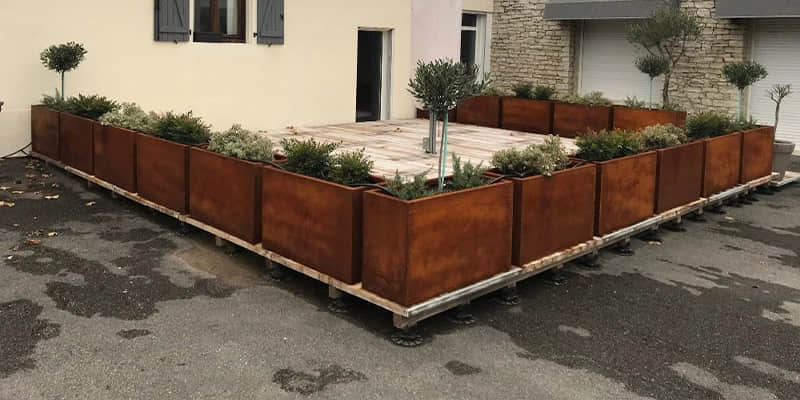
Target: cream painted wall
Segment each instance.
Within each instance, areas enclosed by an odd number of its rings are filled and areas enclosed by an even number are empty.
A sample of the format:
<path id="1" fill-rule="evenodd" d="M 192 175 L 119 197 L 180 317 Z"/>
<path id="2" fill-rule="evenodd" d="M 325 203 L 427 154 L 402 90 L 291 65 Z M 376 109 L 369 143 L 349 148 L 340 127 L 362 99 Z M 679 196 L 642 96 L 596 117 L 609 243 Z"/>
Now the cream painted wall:
<path id="1" fill-rule="evenodd" d="M 43 93 L 52 93 L 59 83 L 57 74 L 46 70 L 39 61 L 39 53 L 51 44 L 75 41 L 83 43 L 89 51 L 86 61 L 67 77 L 67 95 L 98 93 L 122 101 L 135 101 L 148 110 L 191 110 L 221 130 L 237 122 L 254 129 L 352 122 L 355 118 L 357 28 L 362 27 L 393 29 L 391 118 L 411 118 L 414 114 L 413 100 L 405 88 L 411 72 L 411 0 L 292 0 L 286 2 L 285 45 L 256 45 L 253 37 L 256 0 L 248 0 L 247 44 L 167 43 L 153 41 L 153 0 L 28 0 L 11 2 L 0 8 L 0 47 L 5 52 L 0 67 L 0 99 L 6 103 L 0 115 L 0 156 L 29 142 L 29 105 L 38 103 Z"/>
<path id="2" fill-rule="evenodd" d="M 468 11 L 477 11 L 490 13 L 493 12 L 493 8 L 494 0 L 463 0 L 463 10 Z"/>
<path id="3" fill-rule="evenodd" d="M 460 56 L 460 45 L 461 37 L 460 32 L 462 8 L 462 0 L 412 0 L 412 19 L 413 23 L 412 44 L 412 57 L 414 66 L 419 61 L 430 61 L 441 58 L 449 58 L 457 61 Z"/>

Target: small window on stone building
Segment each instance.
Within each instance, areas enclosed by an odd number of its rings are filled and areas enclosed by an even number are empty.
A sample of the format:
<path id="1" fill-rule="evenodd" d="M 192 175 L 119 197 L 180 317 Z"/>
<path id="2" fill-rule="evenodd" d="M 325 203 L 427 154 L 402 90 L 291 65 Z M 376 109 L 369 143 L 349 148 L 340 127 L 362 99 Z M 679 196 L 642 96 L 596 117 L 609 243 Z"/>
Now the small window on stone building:
<path id="1" fill-rule="evenodd" d="M 477 65 L 481 76 L 488 72 L 488 52 L 487 43 L 491 42 L 487 36 L 488 28 L 487 30 L 488 19 L 486 14 L 462 13 L 461 35 L 460 62 L 470 65 Z"/>

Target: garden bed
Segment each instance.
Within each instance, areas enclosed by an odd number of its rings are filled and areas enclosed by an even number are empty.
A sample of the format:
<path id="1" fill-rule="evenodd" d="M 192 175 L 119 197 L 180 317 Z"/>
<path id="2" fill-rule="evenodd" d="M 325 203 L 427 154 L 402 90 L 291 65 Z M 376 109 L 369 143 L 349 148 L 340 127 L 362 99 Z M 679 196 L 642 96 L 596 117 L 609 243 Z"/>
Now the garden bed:
<path id="1" fill-rule="evenodd" d="M 60 115 L 60 124 L 58 143 L 60 160 L 65 164 L 89 174 L 94 174 L 93 167 L 93 135 L 94 127 L 99 124 L 93 120 L 62 112 Z"/>
<path id="2" fill-rule="evenodd" d="M 704 158 L 703 197 L 708 197 L 714 194 L 733 187 L 739 183 L 741 175 L 742 132 L 737 132 L 712 138 L 703 139 L 704 147 Z"/>
<path id="3" fill-rule="evenodd" d="M 626 107 L 614 107 L 613 112 L 613 128 L 637 131 L 653 125 L 671 124 L 684 129 L 686 125 L 687 113 L 684 111 L 673 111 L 653 109 L 638 109 Z"/>
<path id="4" fill-rule="evenodd" d="M 59 119 L 60 112 L 43 105 L 36 105 L 31 107 L 31 131 L 32 147 L 33 151 L 41 154 L 56 160 L 60 160 L 59 153 Z"/>
<path id="5" fill-rule="evenodd" d="M 634 155 L 596 163 L 598 167 L 596 223 L 596 234 L 601 236 L 637 223 L 653 216 L 656 202 L 656 195 L 657 152 L 647 152 Z"/>
<path id="6" fill-rule="evenodd" d="M 774 131 L 774 127 L 765 126 L 742 132 L 742 161 L 740 183 L 746 183 L 755 179 L 770 175 L 772 172 Z"/>
<path id="7" fill-rule="evenodd" d="M 661 213 L 694 202 L 701 197 L 703 177 L 703 157 L 704 145 L 702 141 L 697 141 L 688 144 L 657 150 L 658 158 L 658 166 L 656 192 L 656 204 L 655 213 Z"/>
<path id="8" fill-rule="evenodd" d="M 478 96 L 468 99 L 458 106 L 456 113 L 457 121 L 459 123 L 475 125 L 496 128 L 500 127 L 501 111 L 501 96 Z"/>
<path id="9" fill-rule="evenodd" d="M 612 124 L 612 115 L 613 111 L 612 107 L 604 106 L 594 106 L 590 105 L 555 102 L 553 113 L 553 133 L 562 137 L 573 138 L 581 134 L 591 131 L 598 131 L 610 129 Z"/>
<path id="10" fill-rule="evenodd" d="M 188 172 L 189 146 L 144 134 L 136 134 L 136 179 L 138 192 L 144 198 L 185 215 L 189 211 L 188 200 Z"/>
<path id="11" fill-rule="evenodd" d="M 127 129 L 107 125 L 97 124 L 94 131 L 94 173 L 97 177 L 133 193 L 137 193 L 136 176 L 136 141 L 137 133 Z"/>
<path id="12" fill-rule="evenodd" d="M 553 114 L 554 102 L 541 100 L 524 99 L 509 97 L 503 97 L 501 108 L 502 112 L 501 119 L 501 128 L 505 129 L 544 134 L 549 134 L 553 132 Z"/>

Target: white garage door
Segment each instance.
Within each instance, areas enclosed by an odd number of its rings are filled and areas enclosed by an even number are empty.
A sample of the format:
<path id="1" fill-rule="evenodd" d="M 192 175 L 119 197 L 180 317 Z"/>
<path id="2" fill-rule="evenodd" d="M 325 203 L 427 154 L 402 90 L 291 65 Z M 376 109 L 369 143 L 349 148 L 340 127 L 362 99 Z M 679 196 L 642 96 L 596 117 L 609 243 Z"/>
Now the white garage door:
<path id="1" fill-rule="evenodd" d="M 781 107 L 780 120 L 776 137 L 800 143 L 800 19 L 788 19 L 786 20 L 767 20 L 757 22 L 754 27 L 753 44 L 753 59 L 765 66 L 769 75 L 766 79 L 757 83 L 751 88 L 750 111 L 752 117 L 762 123 L 772 125 L 774 121 L 775 104 L 766 95 L 767 90 L 775 84 L 792 83 L 794 93 L 785 99 Z"/>
<path id="2" fill-rule="evenodd" d="M 602 91 L 608 98 L 620 102 L 628 97 L 636 97 L 640 100 L 646 101 L 649 96 L 649 77 L 638 70 L 634 63 L 635 58 L 643 53 L 626 40 L 626 27 L 631 21 L 588 21 L 584 23 L 581 51 L 581 66 L 579 80 L 579 93 L 584 94 L 594 91 Z M 660 104 L 662 83 L 660 79 L 653 84 L 653 101 Z"/>

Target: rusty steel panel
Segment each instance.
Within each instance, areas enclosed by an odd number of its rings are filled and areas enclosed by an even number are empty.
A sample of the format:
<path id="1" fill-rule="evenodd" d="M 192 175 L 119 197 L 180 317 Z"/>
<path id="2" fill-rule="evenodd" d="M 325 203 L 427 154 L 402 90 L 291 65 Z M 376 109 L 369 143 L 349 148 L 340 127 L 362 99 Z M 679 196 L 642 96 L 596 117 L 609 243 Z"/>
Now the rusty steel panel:
<path id="1" fill-rule="evenodd" d="M 553 132 L 553 115 L 554 101 L 547 101 L 504 97 L 502 100 L 502 108 L 501 127 L 505 129 L 544 134 L 549 134 Z"/>
<path id="2" fill-rule="evenodd" d="M 647 109 L 636 109 L 625 107 L 614 107 L 613 116 L 613 127 L 616 129 L 623 129 L 627 130 L 638 131 L 650 126 L 656 125 L 671 124 L 685 129 L 687 114 L 685 111 L 674 111 Z"/>
<path id="3" fill-rule="evenodd" d="M 95 121 L 67 113 L 60 113 L 59 152 L 60 160 L 65 164 L 89 174 L 93 176 L 93 131 L 95 126 L 100 124 Z"/>
<path id="4" fill-rule="evenodd" d="M 741 140 L 742 136 L 741 132 L 736 132 L 731 134 L 705 139 L 704 162 L 703 197 L 707 197 L 733 187 L 739 184 L 741 167 Z"/>
<path id="5" fill-rule="evenodd" d="M 701 197 L 703 174 L 703 141 L 698 141 L 687 144 L 658 150 L 658 162 L 656 206 L 655 212 L 660 213 L 694 202 Z"/>
<path id="6" fill-rule="evenodd" d="M 557 102 L 554 104 L 553 129 L 553 133 L 562 137 L 573 138 L 581 134 L 593 131 L 607 130 L 611 128 L 612 122 L 612 108 L 604 106 L 595 106 Z"/>
<path id="7" fill-rule="evenodd" d="M 655 205 L 657 158 L 657 152 L 649 152 L 598 163 L 598 189 L 596 219 L 596 235 L 604 235 L 634 224 L 653 216 Z"/>
<path id="8" fill-rule="evenodd" d="M 742 165 L 740 183 L 746 183 L 759 178 L 772 174 L 772 166 L 774 135 L 774 127 L 765 126 L 742 132 Z"/>
<path id="9" fill-rule="evenodd" d="M 188 152 L 189 146 L 144 134 L 136 134 L 136 177 L 138 193 L 144 198 L 183 214 L 188 213 Z"/>
<path id="10" fill-rule="evenodd" d="M 42 105 L 31 106 L 31 135 L 33 151 L 55 160 L 60 160 L 59 151 L 59 112 Z"/>
<path id="11" fill-rule="evenodd" d="M 478 96 L 466 100 L 462 104 L 458 106 L 456 113 L 457 121 L 459 123 L 475 125 L 496 128 L 500 128 L 501 108 L 501 98 L 498 96 Z"/>
<path id="12" fill-rule="evenodd" d="M 133 193 L 137 193 L 136 180 L 136 132 L 121 128 L 99 124 L 95 126 L 94 137 L 94 175 L 101 179 Z"/>

